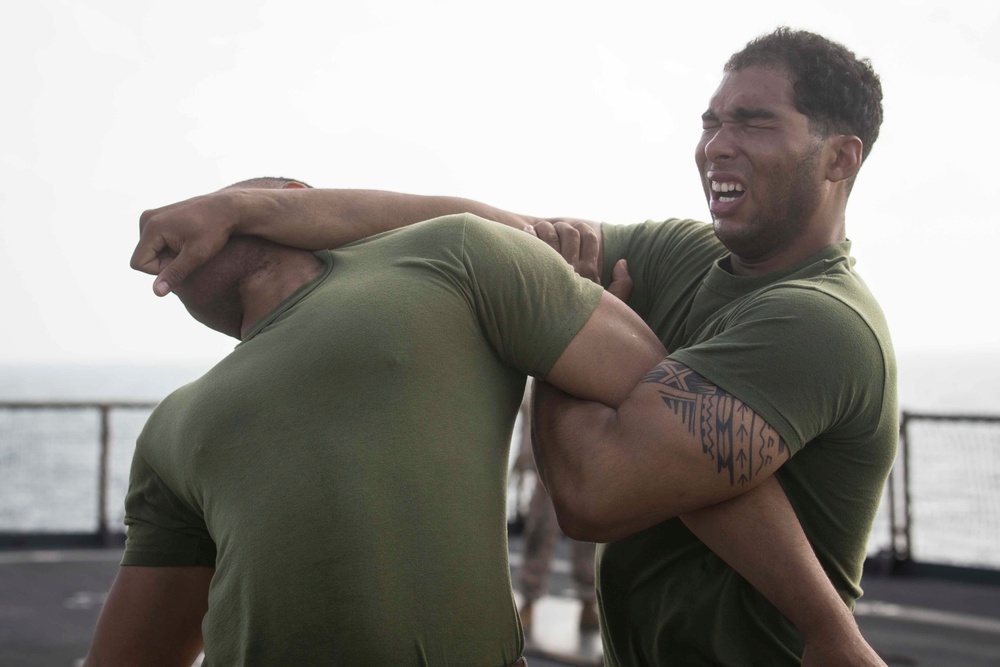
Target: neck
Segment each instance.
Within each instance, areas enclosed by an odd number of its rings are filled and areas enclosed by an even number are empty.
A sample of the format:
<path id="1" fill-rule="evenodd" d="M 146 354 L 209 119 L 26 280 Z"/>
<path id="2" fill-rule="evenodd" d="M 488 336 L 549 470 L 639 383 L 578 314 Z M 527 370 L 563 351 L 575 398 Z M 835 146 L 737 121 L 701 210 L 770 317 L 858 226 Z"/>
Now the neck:
<path id="1" fill-rule="evenodd" d="M 738 276 L 761 276 L 785 270 L 803 261 L 829 247 L 846 240 L 845 235 L 835 238 L 830 238 L 821 243 L 806 245 L 787 249 L 766 257 L 748 259 L 734 254 L 730 255 L 731 259 L 732 273 Z"/>
<path id="2" fill-rule="evenodd" d="M 259 319 L 272 311 L 300 287 L 317 276 L 322 271 L 323 262 L 309 251 L 274 246 L 269 252 L 267 262 L 264 268 L 245 278 L 240 285 L 240 296 L 243 307 L 243 316 L 239 336 L 242 341 Z"/>
<path id="3" fill-rule="evenodd" d="M 835 218 L 807 225 L 801 234 L 784 245 L 773 249 L 770 253 L 753 257 L 740 256 L 735 253 L 731 253 L 732 273 L 741 276 L 759 276 L 785 270 L 829 247 L 846 240 L 845 217 L 842 213 Z"/>

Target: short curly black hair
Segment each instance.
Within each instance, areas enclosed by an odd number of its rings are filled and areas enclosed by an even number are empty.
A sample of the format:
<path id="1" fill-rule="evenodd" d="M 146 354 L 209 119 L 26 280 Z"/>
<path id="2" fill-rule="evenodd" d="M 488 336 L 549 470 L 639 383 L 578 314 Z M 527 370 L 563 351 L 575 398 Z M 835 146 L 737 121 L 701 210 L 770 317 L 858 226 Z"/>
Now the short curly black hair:
<path id="1" fill-rule="evenodd" d="M 798 111 L 809 117 L 811 131 L 822 137 L 838 134 L 851 134 L 860 138 L 863 144 L 862 161 L 867 157 L 878 136 L 883 117 L 881 81 L 867 58 L 861 59 L 843 45 L 811 32 L 780 27 L 772 32 L 753 39 L 740 51 L 732 55 L 724 67 L 724 72 L 738 71 L 750 67 L 782 68 L 790 74 L 793 85 L 794 103 Z"/>
<path id="2" fill-rule="evenodd" d="M 290 183 L 298 183 L 308 188 L 312 188 L 312 186 L 300 180 L 283 177 L 257 177 L 249 179 L 243 180 L 228 186 L 224 189 L 242 188 L 251 189 L 279 189 Z"/>

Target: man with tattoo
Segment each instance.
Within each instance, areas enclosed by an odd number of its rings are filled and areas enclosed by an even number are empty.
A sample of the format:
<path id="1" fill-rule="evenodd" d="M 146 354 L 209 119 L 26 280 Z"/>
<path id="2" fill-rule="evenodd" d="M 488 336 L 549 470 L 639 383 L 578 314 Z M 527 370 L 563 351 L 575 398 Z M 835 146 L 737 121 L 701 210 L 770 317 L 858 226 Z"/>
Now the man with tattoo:
<path id="1" fill-rule="evenodd" d="M 442 214 L 467 211 L 531 232 L 556 247 L 584 275 L 634 283 L 629 301 L 670 352 L 616 407 L 575 399 L 548 385 L 539 385 L 536 401 L 537 464 L 556 505 L 563 528 L 573 537 L 608 543 L 598 549 L 597 578 L 606 662 L 610 665 L 707 665 L 882 664 L 859 640 L 841 642 L 859 587 L 868 534 L 895 451 L 897 415 L 894 355 L 880 308 L 854 269 L 845 224 L 846 205 L 855 177 L 878 135 L 882 115 L 880 82 L 869 64 L 842 46 L 813 33 L 780 29 L 754 40 L 730 58 L 705 114 L 696 159 L 713 225 L 684 220 L 621 226 L 519 215 L 467 200 L 369 191 L 318 190 L 270 197 L 247 191 L 198 198 L 144 214 L 144 230 L 132 266 L 157 275 L 153 290 L 164 295 L 236 233 L 258 234 L 302 248 L 331 247 Z M 797 578 L 810 568 L 781 516 L 773 491 L 792 505 L 824 575 L 823 584 L 839 594 L 838 610 L 810 608 L 820 586 L 804 588 Z M 180 253 L 168 266 L 155 261 L 165 247 Z"/>
<path id="2" fill-rule="evenodd" d="M 896 450 L 897 418 L 895 362 L 888 329 L 880 307 L 854 269 L 845 228 L 845 207 L 856 175 L 877 136 L 882 116 L 880 82 L 868 64 L 840 45 L 810 33 L 780 30 L 751 42 L 727 62 L 721 84 L 709 102 L 695 156 L 714 225 L 678 220 L 629 226 L 604 226 L 598 231 L 604 272 L 625 257 L 635 284 L 629 302 L 671 351 L 617 410 L 579 401 L 542 386 L 536 397 L 537 458 L 568 533 L 608 543 L 599 551 L 598 583 L 608 664 L 694 665 L 795 664 L 804 647 L 785 619 L 712 553 L 741 545 L 704 545 L 675 516 L 749 488 L 774 475 L 780 481 L 825 570 L 848 607 L 856 601 L 869 533 Z"/>

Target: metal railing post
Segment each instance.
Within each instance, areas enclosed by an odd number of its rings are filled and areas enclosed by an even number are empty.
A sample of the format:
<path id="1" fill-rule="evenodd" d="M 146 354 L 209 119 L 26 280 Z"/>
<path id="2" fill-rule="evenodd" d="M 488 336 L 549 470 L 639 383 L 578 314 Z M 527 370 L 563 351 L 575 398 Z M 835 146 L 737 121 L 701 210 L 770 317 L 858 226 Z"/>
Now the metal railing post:
<path id="1" fill-rule="evenodd" d="M 100 444 L 98 478 L 98 539 L 103 546 L 108 546 L 110 542 L 110 534 L 108 524 L 107 489 L 109 480 L 110 421 L 110 404 L 101 404 L 99 408 L 101 417 L 100 434 Z"/>
<path id="2" fill-rule="evenodd" d="M 910 464 L 909 429 L 910 413 L 903 412 L 901 425 L 903 445 L 903 505 L 904 503 L 903 547 L 900 560 L 908 562 L 912 560 L 911 539 L 912 510 L 911 505 Z"/>
<path id="3" fill-rule="evenodd" d="M 898 473 L 898 468 L 894 465 L 888 477 L 888 505 L 890 540 L 890 556 L 893 564 L 899 560 L 897 545 L 897 536 L 898 532 L 897 517 L 897 500 L 895 485 L 895 480 Z"/>

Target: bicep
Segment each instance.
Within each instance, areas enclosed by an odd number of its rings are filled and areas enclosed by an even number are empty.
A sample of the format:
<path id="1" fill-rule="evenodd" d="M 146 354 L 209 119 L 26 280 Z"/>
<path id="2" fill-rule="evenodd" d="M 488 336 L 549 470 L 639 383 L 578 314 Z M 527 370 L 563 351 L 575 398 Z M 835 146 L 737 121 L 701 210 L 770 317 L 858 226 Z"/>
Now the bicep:
<path id="1" fill-rule="evenodd" d="M 606 292 L 601 295 L 597 306 L 584 325 L 568 345 L 545 377 L 546 382 L 575 397 L 618 407 L 635 388 L 637 384 L 666 354 L 664 347 L 641 318 L 620 300 Z"/>
<path id="2" fill-rule="evenodd" d="M 789 447 L 780 434 L 748 405 L 681 363 L 667 357 L 648 373 L 619 411 L 615 426 L 622 451 L 627 452 L 638 481 L 648 492 L 648 503 L 653 507 L 659 502 L 670 509 L 670 516 L 707 506 L 746 492 L 773 474 L 790 456 Z"/>
<path id="3" fill-rule="evenodd" d="M 190 666 L 202 648 L 201 623 L 208 606 L 208 591 L 214 569 L 205 567 L 157 567 L 123 566 L 119 570 L 100 615 L 86 665 L 111 665 Z"/>

